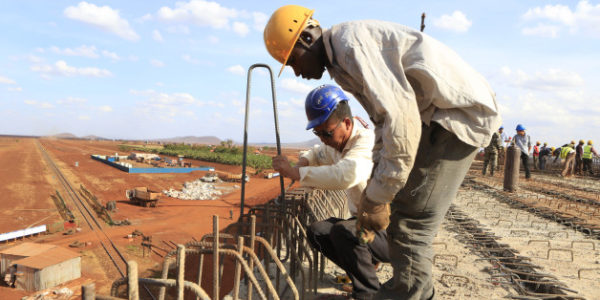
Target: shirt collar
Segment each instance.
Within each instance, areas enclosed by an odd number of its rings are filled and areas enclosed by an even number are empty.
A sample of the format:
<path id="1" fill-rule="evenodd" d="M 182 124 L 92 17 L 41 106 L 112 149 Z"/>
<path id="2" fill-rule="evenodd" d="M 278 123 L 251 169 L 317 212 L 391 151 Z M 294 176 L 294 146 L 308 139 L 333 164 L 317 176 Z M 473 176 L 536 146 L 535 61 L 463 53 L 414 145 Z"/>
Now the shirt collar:
<path id="1" fill-rule="evenodd" d="M 351 132 L 351 134 L 342 151 L 342 154 L 351 149 L 351 144 L 358 134 L 358 127 L 361 126 L 362 126 L 358 121 L 353 118 L 353 128 Z"/>

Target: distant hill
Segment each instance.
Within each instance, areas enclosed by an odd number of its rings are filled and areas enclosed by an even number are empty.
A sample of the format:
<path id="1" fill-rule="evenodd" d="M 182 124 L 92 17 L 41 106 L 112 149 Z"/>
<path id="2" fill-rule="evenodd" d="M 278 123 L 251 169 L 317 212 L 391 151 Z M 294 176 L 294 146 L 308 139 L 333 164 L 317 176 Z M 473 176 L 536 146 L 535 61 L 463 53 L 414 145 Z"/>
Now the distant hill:
<path id="1" fill-rule="evenodd" d="M 287 148 L 304 149 L 313 147 L 315 144 L 319 144 L 321 143 L 319 139 L 315 138 L 313 139 L 301 142 L 293 143 L 282 143 L 281 145 L 283 148 Z M 266 146 L 271 147 L 276 147 L 276 143 L 249 143 L 250 145 L 255 146 L 262 147 Z M 239 145 L 243 145 L 243 143 L 239 143 Z"/>
<path id="2" fill-rule="evenodd" d="M 155 139 L 154 141 L 166 142 L 171 143 L 177 143 L 196 144 L 200 144 L 219 145 L 221 141 L 218 137 L 212 136 L 199 136 L 201 137 L 193 136 L 184 136 L 182 137 L 177 137 L 161 139 Z"/>
<path id="3" fill-rule="evenodd" d="M 45 136 L 50 138 L 65 139 L 77 139 L 79 138 L 75 135 L 70 133 L 61 133 L 53 135 Z"/>
<path id="4" fill-rule="evenodd" d="M 108 139 L 101 137 L 93 135 L 89 135 L 81 137 L 81 139 L 92 140 L 108 140 Z"/>

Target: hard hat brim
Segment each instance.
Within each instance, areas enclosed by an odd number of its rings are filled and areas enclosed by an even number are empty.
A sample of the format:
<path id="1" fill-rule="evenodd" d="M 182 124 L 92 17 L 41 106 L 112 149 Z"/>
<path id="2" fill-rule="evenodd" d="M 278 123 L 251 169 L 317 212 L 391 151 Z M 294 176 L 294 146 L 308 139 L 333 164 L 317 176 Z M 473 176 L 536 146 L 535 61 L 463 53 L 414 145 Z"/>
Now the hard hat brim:
<path id="1" fill-rule="evenodd" d="M 293 49 L 295 45 L 298 40 L 301 33 L 305 28 L 307 21 L 311 18 L 314 13 L 314 9 L 309 11 L 306 17 L 300 25 L 298 32 L 296 32 L 293 42 L 290 48 L 285 56 L 282 66 L 278 75 L 278 77 L 280 77 L 284 69 Z"/>

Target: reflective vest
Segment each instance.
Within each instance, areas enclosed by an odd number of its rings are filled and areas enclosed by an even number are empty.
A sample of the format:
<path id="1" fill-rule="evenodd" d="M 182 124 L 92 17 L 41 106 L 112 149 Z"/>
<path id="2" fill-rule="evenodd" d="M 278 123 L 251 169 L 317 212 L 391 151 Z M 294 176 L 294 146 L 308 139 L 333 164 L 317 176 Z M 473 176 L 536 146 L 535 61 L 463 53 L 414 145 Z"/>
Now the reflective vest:
<path id="1" fill-rule="evenodd" d="M 592 159 L 592 145 L 587 145 L 582 148 L 584 149 L 582 158 L 587 159 Z"/>
<path id="2" fill-rule="evenodd" d="M 568 146 L 564 146 L 566 147 L 562 147 L 561 153 L 561 157 L 562 159 L 566 158 L 570 151 L 571 152 L 573 149 Z"/>

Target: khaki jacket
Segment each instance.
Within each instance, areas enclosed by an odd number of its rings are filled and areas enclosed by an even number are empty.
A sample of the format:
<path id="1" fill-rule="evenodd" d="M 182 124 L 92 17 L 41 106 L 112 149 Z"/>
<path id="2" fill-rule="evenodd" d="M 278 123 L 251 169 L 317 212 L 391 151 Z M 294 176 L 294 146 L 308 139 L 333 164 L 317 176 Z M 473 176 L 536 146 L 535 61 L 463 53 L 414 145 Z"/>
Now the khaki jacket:
<path id="1" fill-rule="evenodd" d="M 501 126 L 501 119 L 499 115 L 494 93 L 484 77 L 473 69 L 448 47 L 425 34 L 398 24 L 380 21 L 356 21 L 339 24 L 323 32 L 325 47 L 331 65 L 328 70 L 333 79 L 345 90 L 353 94 L 367 112 L 375 126 L 375 146 L 373 150 L 373 160 L 376 166 L 366 192 L 369 199 L 381 203 L 391 202 L 395 195 L 405 184 L 414 163 L 420 139 L 422 123 L 429 125 L 433 120 L 455 135 L 462 141 L 475 147 L 486 147 L 492 135 Z"/>
<path id="2" fill-rule="evenodd" d="M 316 145 L 311 149 L 305 152 L 301 153 L 301 157 L 307 158 L 309 166 L 299 168 L 301 185 L 323 189 L 347 190 L 349 214 L 355 215 L 361 195 L 367 184 L 373 166 L 372 157 L 372 151 L 374 144 L 374 135 L 373 131 L 363 128 L 355 119 L 351 135 L 342 152 L 323 144 Z"/>

